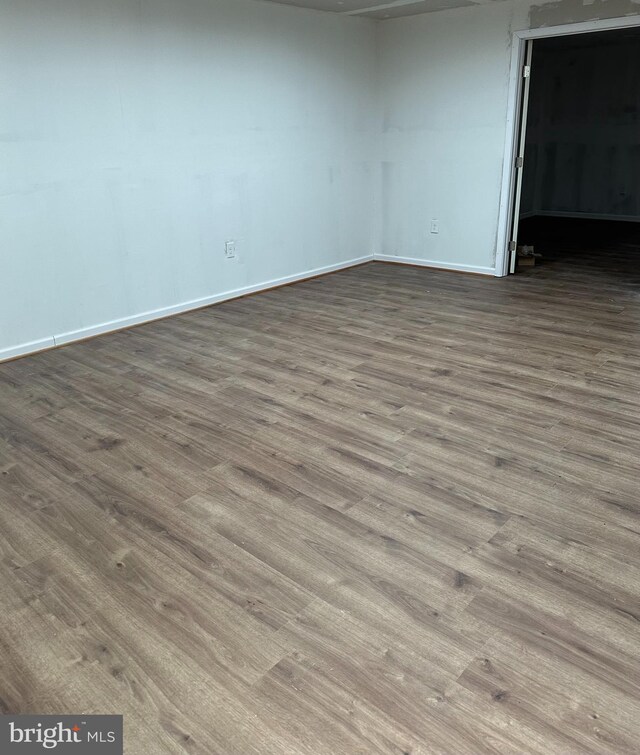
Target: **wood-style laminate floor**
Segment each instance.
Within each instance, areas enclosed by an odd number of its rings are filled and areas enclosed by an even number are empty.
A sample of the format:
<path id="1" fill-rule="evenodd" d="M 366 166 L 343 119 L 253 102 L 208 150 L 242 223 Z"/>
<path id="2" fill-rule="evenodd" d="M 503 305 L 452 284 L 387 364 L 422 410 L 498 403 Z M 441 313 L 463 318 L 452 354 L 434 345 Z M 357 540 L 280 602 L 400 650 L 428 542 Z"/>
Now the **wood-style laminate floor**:
<path id="1" fill-rule="evenodd" d="M 637 248 L 623 244 L 610 251 L 610 267 L 582 252 L 513 278 L 501 280 L 376 263 L 0 366 L 0 710 L 8 712 L 125 714 L 126 753 L 224 755 L 426 753 L 638 753 L 640 746 L 640 527 L 638 494 L 640 438 L 640 268 Z"/>

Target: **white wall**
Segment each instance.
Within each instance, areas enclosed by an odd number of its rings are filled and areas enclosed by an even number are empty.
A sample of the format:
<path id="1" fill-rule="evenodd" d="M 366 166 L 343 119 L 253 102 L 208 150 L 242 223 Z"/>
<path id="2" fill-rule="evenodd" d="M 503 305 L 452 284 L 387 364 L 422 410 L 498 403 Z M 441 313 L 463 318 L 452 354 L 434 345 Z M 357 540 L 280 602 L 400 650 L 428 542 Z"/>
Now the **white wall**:
<path id="1" fill-rule="evenodd" d="M 0 10 L 0 359 L 248 290 L 372 255 L 487 272 L 494 269 L 504 143 L 511 38 L 514 30 L 638 12 L 638 0 L 566 0 L 540 5 L 512 0 L 394 20 L 381 23 L 246 0 L 2 0 Z M 238 260 L 228 261 L 222 257 L 225 239 L 237 240 Z M 429 234 L 430 219 L 439 220 L 440 234 Z"/>
<path id="2" fill-rule="evenodd" d="M 561 0 L 545 5 L 535 5 L 523 0 L 506 1 L 388 21 L 379 26 L 382 122 L 382 216 L 380 254 L 486 272 L 494 270 L 506 128 L 508 89 L 512 34 L 516 30 L 639 13 L 640 7 L 634 0 L 586 3 L 575 0 Z M 430 220 L 439 219 L 440 234 L 429 233 Z"/>
<path id="3" fill-rule="evenodd" d="M 83 335 L 135 320 L 141 313 L 169 311 L 189 302 L 338 264 L 373 253 L 372 213 L 378 175 L 373 100 L 375 93 L 375 22 L 246 0 L 5 0 L 0 3 L 0 358 Z M 224 260 L 224 240 L 237 240 L 238 261 Z"/>

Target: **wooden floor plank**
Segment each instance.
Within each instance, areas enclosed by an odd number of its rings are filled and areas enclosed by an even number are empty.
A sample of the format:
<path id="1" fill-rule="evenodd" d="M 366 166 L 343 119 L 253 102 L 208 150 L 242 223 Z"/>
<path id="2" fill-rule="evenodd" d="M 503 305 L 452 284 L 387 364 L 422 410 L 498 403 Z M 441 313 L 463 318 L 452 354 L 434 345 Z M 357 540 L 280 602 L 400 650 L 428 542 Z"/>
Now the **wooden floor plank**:
<path id="1" fill-rule="evenodd" d="M 127 754 L 315 755 L 328 754 L 634 753 L 640 738 L 640 347 L 640 275 L 635 273 L 640 242 L 626 238 L 603 254 L 567 246 L 539 267 L 505 281 L 376 263 L 0 365 L 0 708 L 1 712 L 124 713 Z"/>

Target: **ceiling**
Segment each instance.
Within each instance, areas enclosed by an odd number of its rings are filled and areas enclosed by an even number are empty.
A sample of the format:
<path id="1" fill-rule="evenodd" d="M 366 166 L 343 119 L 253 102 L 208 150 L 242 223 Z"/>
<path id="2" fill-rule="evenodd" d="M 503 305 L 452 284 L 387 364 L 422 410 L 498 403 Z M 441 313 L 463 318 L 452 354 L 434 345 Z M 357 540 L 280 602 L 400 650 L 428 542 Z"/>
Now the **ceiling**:
<path id="1" fill-rule="evenodd" d="M 311 9 L 333 12 L 348 15 L 354 15 L 382 20 L 431 12 L 446 9 L 464 7 L 492 2 L 495 0 L 264 0 Z"/>

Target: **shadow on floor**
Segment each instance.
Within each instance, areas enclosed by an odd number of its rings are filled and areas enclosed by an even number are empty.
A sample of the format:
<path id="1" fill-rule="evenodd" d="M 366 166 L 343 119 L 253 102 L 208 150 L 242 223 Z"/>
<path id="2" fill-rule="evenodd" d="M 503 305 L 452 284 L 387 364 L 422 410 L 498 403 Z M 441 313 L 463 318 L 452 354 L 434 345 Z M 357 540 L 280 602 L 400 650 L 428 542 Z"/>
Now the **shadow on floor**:
<path id="1" fill-rule="evenodd" d="M 522 221 L 518 238 L 518 244 L 534 245 L 536 252 L 543 254 L 534 268 L 522 267 L 517 271 L 519 275 L 553 275 L 564 272 L 571 273 L 581 269 L 591 274 L 601 273 L 609 279 L 618 278 L 621 282 L 634 287 L 640 285 L 640 223 L 603 220 L 537 217 Z"/>

